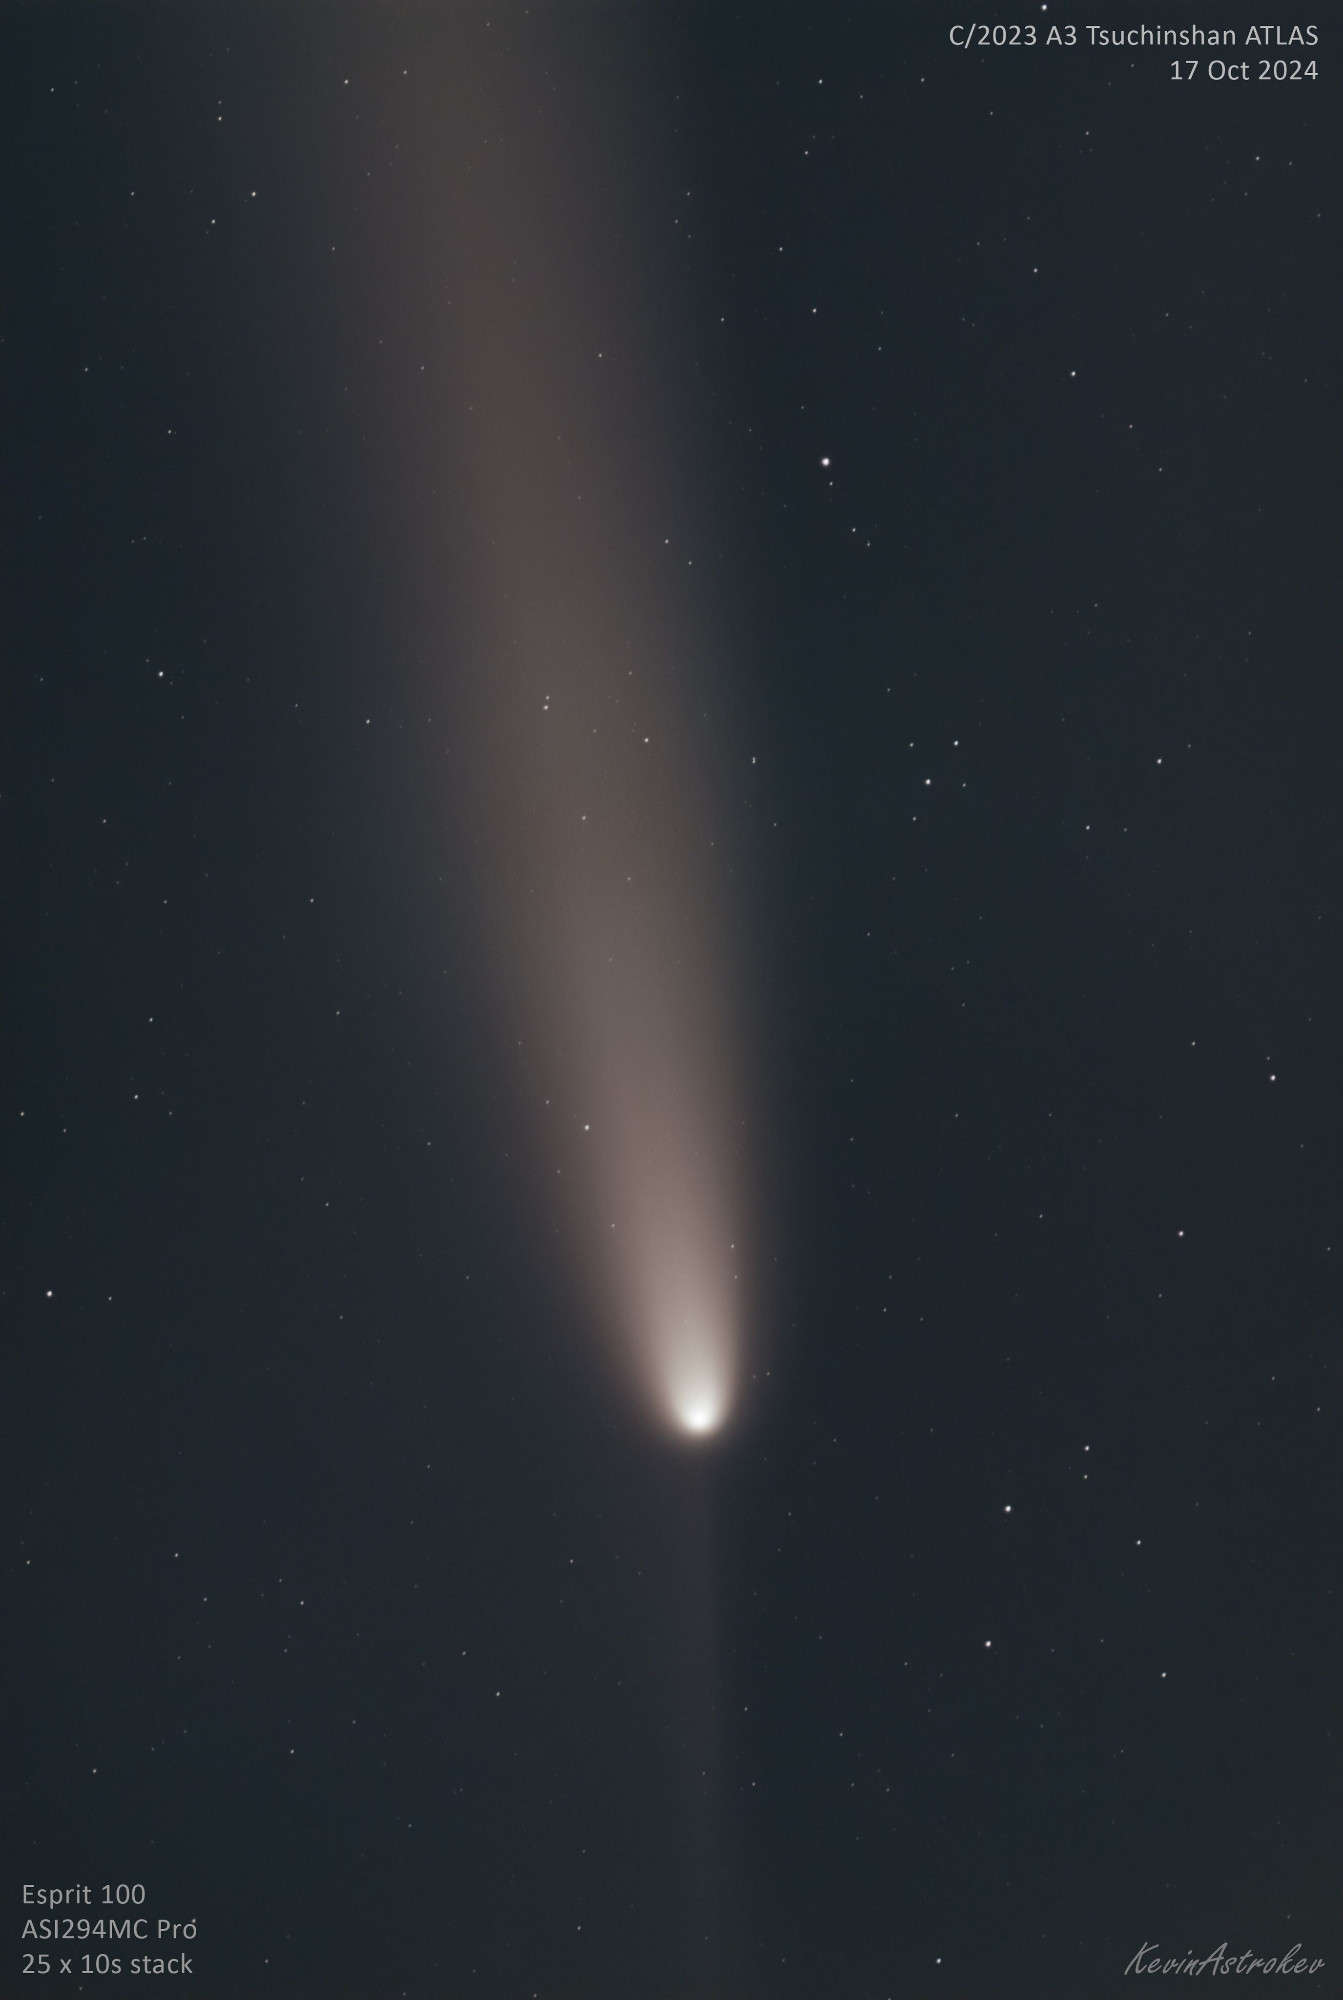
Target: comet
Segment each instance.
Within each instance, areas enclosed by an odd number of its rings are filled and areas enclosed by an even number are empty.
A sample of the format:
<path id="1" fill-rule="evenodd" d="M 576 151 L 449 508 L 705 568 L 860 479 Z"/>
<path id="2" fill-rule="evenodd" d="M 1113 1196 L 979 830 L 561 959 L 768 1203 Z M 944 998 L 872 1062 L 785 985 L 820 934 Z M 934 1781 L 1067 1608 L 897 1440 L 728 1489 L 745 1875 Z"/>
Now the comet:
<path id="1" fill-rule="evenodd" d="M 499 1052 L 511 1070 L 544 1221 L 558 1235 L 608 1369 L 664 1433 L 690 1446 L 720 1436 L 740 1409 L 747 1354 L 746 1192 L 750 1120 L 742 1050 L 744 930 L 728 829 L 722 688 L 732 668 L 710 582 L 715 531 L 676 396 L 688 388 L 665 329 L 676 318 L 670 274 L 655 251 L 639 142 L 614 91 L 571 31 L 524 61 L 484 42 L 437 80 L 441 208 L 429 224 L 448 305 L 436 306 L 450 388 L 437 429 L 461 499 L 444 546 L 455 634 L 452 680 L 461 741 L 459 823 Z"/>

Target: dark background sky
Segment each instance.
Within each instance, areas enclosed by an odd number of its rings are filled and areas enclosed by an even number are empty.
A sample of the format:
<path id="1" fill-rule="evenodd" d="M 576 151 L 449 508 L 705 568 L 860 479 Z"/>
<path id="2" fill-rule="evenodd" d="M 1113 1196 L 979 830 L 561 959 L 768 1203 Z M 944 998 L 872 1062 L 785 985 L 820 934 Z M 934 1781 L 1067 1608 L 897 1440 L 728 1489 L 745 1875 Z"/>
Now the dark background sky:
<path id="1" fill-rule="evenodd" d="M 1163 52 L 952 51 L 940 9 L 724 7 L 492 17 L 524 64 L 556 33 L 608 59 L 648 135 L 647 226 L 676 303 L 665 392 L 718 496 L 706 545 L 732 625 L 740 783 L 730 807 L 761 965 L 757 1034 L 774 1138 L 759 1248 L 775 1273 L 749 1423 L 713 1458 L 681 1459 L 575 1365 L 577 1303 L 534 1228 L 481 1047 L 471 932 L 444 883 L 442 779 L 422 718 L 435 659 L 395 603 L 396 484 L 419 365 L 386 265 L 426 138 L 401 81 L 447 59 L 443 14 L 376 8 L 10 9 L 0 25 L 3 303 L 4 1310 L 7 1334 L 5 1993 L 17 1992 L 22 1881 L 144 1881 L 154 1913 L 199 1918 L 193 1989 L 203 1994 L 659 2000 L 1109 1994 L 1139 1944 L 1322 1956 L 1337 1979 L 1339 1859 L 1340 1060 L 1336 46 L 1323 29 L 1317 82 L 1172 84 Z M 688 1799 L 680 1637 L 702 1617 L 717 1635 L 719 1772 L 709 1801 Z M 710 1602 L 690 1603 L 682 1546 L 707 1505 L 716 1549 Z"/>

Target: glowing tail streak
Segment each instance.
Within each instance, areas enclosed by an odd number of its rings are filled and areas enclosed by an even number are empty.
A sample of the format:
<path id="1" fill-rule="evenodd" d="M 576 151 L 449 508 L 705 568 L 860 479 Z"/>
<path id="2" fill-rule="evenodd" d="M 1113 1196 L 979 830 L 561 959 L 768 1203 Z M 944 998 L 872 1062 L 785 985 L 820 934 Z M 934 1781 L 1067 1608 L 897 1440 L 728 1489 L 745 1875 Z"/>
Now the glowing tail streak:
<path id="1" fill-rule="evenodd" d="M 635 177 L 612 129 L 617 109 L 600 91 L 557 80 L 562 50 L 543 63 L 532 47 L 526 65 L 491 55 L 455 71 L 443 112 L 452 136 L 448 285 L 459 447 L 469 463 L 470 635 L 463 664 L 473 768 L 472 833 L 491 921 L 491 954 L 506 971 L 508 1038 L 525 1063 L 533 1140 L 612 1352 L 658 1419 L 689 1440 L 719 1431 L 737 1404 L 742 1373 L 740 1064 L 732 1017 L 738 982 L 713 728 L 704 706 L 711 654 L 676 438 L 664 407 L 668 369 L 659 351 L 659 314 L 642 303 L 663 281 L 632 249 L 648 231 L 628 193 Z"/>

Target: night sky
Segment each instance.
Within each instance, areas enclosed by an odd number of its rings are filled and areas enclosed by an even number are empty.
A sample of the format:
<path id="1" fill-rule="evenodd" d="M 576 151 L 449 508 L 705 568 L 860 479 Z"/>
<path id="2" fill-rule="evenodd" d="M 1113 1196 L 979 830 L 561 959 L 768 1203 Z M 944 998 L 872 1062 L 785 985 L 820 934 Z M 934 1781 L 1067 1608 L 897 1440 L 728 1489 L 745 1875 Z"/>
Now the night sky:
<path id="1" fill-rule="evenodd" d="M 1131 1987 L 1133 1957 L 1301 1953 L 1307 1993 L 1340 1991 L 1343 1166 L 1337 37 L 1263 51 L 1227 0 L 1198 17 L 1250 76 L 1211 79 L 1212 49 L 1044 45 L 1056 7 L 1027 14 L 1037 46 L 960 50 L 934 7 L 11 6 L 1 24 L 3 515 L 5 1618 L 2 1994 L 139 1989 L 128 1944 L 25 1942 L 25 1885 L 144 1884 L 148 1918 L 197 1923 L 187 1990 L 219 2000 L 1087 2000 Z M 569 1047 L 516 1024 L 554 995 L 503 942 L 576 862 L 548 845 L 511 723 L 480 748 L 521 603 L 541 662 L 568 574 L 539 495 L 573 463 L 603 521 L 576 571 L 668 651 L 703 633 L 681 766 L 657 765 L 689 896 L 710 911 L 693 983 L 736 1035 L 744 1361 L 731 1422 L 699 1441 L 659 1426 L 611 1360 L 543 1108 Z M 579 647 L 626 643 L 604 597 Z M 1258 80 L 1265 57 L 1319 74 Z"/>

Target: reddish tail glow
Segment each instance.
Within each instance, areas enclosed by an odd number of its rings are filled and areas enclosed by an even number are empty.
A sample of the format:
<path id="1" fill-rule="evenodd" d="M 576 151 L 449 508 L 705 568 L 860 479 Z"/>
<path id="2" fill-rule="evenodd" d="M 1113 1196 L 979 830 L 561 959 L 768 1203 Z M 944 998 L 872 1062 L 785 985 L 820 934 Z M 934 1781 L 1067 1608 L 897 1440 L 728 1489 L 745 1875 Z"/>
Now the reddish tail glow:
<path id="1" fill-rule="evenodd" d="M 711 694 L 722 664 L 679 430 L 665 406 L 656 300 L 665 274 L 637 247 L 649 232 L 632 191 L 636 153 L 599 85 L 535 60 L 521 66 L 501 54 L 455 70 L 442 104 L 444 337 L 453 405 L 445 434 L 471 508 L 458 536 L 471 550 L 456 616 L 465 638 L 458 667 L 475 878 L 488 919 L 490 971 L 524 1082 L 530 1141 L 607 1353 L 661 1425 L 690 1441 L 720 1431 L 738 1403 L 743 1371 L 745 1305 L 741 1275 L 744 1109 L 737 1028 L 737 937 Z"/>

